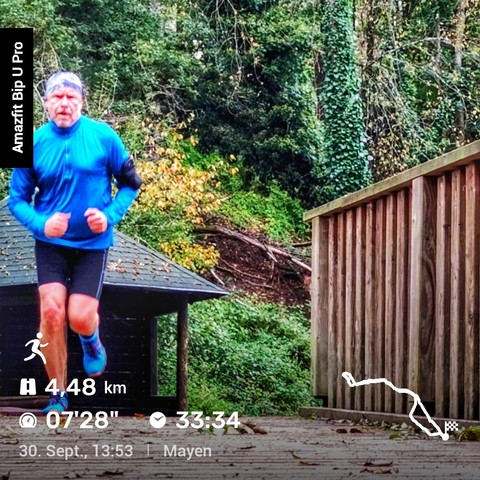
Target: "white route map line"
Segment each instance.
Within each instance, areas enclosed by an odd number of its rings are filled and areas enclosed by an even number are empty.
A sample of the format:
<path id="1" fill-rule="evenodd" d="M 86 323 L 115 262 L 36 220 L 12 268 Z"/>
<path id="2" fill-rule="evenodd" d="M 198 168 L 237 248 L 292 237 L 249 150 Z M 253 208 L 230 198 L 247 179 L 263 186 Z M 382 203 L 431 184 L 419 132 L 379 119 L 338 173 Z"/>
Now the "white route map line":
<path id="1" fill-rule="evenodd" d="M 342 376 L 347 382 L 350 387 L 356 387 L 365 385 L 383 383 L 391 388 L 398 393 L 410 395 L 414 401 L 413 406 L 409 413 L 409 417 L 413 423 L 419 427 L 425 433 L 432 437 L 439 436 L 446 442 L 449 438 L 449 433 L 443 432 L 436 422 L 429 415 L 421 401 L 419 395 L 406 388 L 399 388 L 394 385 L 388 380 L 384 378 L 370 379 L 366 379 L 359 382 L 355 381 L 351 373 L 344 371 Z M 427 419 L 435 428 L 436 432 L 432 432 L 421 424 L 414 418 L 413 414 L 417 406 L 420 406 Z"/>

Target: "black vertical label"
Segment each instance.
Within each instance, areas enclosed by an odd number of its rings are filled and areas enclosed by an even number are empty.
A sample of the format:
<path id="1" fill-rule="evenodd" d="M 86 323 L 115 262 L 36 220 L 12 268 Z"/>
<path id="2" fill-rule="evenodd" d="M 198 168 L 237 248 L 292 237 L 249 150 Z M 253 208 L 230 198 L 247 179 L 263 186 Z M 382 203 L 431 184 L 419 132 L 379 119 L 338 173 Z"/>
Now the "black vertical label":
<path id="1" fill-rule="evenodd" d="M 0 64 L 7 79 L 0 84 L 0 115 L 2 134 L 0 168 L 11 167 L 33 167 L 33 28 L 0 28 Z"/>

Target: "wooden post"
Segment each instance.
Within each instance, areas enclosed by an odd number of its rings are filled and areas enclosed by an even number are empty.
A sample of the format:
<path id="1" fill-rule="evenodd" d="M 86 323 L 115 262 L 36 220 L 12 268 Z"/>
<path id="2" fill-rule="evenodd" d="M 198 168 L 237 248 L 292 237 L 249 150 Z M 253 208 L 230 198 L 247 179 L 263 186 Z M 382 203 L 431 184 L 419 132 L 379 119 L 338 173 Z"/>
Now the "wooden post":
<path id="1" fill-rule="evenodd" d="M 157 319 L 158 318 L 154 317 L 147 320 L 145 320 L 149 322 L 149 343 L 150 341 L 149 350 L 149 387 L 150 395 L 154 396 L 158 395 L 158 348 L 157 335 L 158 331 L 157 324 Z"/>
<path id="2" fill-rule="evenodd" d="M 338 261 L 337 242 L 337 220 L 336 216 L 329 217 L 328 250 L 329 254 L 328 267 L 328 283 L 329 287 L 328 306 L 328 408 L 338 408 L 337 399 L 338 377 L 338 368 L 336 356 L 337 342 L 337 333 L 336 314 L 338 297 L 336 293 L 337 289 Z"/>
<path id="3" fill-rule="evenodd" d="M 185 296 L 179 308 L 177 318 L 177 405 L 179 410 L 186 411 L 188 407 L 187 388 L 188 368 L 188 297 Z"/>
<path id="4" fill-rule="evenodd" d="M 364 373 L 366 378 L 375 378 L 374 364 L 375 348 L 374 334 L 375 328 L 374 315 L 376 276 L 375 266 L 376 262 L 377 251 L 375 239 L 376 212 L 373 201 L 366 206 L 366 220 L 365 245 L 366 249 L 365 258 L 365 348 L 364 352 L 365 356 L 365 360 Z M 367 411 L 374 411 L 374 385 L 366 385 L 364 388 L 365 399 L 364 404 Z"/>
<path id="5" fill-rule="evenodd" d="M 329 298 L 328 263 L 329 254 L 328 249 L 328 218 L 318 217 L 312 221 L 312 256 L 311 297 L 311 377 L 312 395 L 320 397 L 328 397 L 328 304 Z"/>
<path id="6" fill-rule="evenodd" d="M 346 389 L 351 387 L 346 386 L 344 381 L 339 381 L 344 370 L 345 364 L 345 263 L 345 213 L 337 213 L 337 258 L 336 295 L 336 310 L 334 314 L 336 333 L 336 344 L 334 348 L 336 351 L 336 357 L 335 359 L 338 377 L 335 380 L 337 385 L 336 392 L 336 408 L 345 408 L 345 398 L 344 394 Z M 329 367 L 332 365 L 329 362 Z"/>
<path id="7" fill-rule="evenodd" d="M 435 355 L 436 359 L 435 381 L 436 395 L 435 414 L 439 417 L 448 417 L 449 393 L 449 368 L 450 332 L 451 270 L 451 182 L 450 176 L 442 175 L 437 179 L 437 229 L 436 252 L 436 291 L 435 298 L 436 306 L 435 311 L 436 323 L 435 327 L 436 333 Z"/>
<path id="8" fill-rule="evenodd" d="M 396 249 L 396 263 L 395 282 L 396 290 L 395 313 L 395 354 L 394 385 L 404 387 L 407 385 L 408 366 L 406 361 L 408 357 L 408 286 L 410 262 L 409 261 L 409 213 L 410 209 L 409 204 L 409 191 L 405 189 L 397 193 L 397 226 Z M 395 395 L 395 413 L 405 413 L 406 409 L 407 395 Z"/>
<path id="9" fill-rule="evenodd" d="M 365 208 L 362 206 L 356 208 L 356 216 L 355 220 L 356 232 L 355 273 L 355 295 L 354 326 L 355 344 L 353 373 L 355 379 L 365 379 L 365 300 L 366 290 L 365 286 L 366 264 L 366 223 Z M 365 409 L 364 402 L 364 391 L 360 388 L 354 388 L 354 409 Z"/>
<path id="10" fill-rule="evenodd" d="M 412 184 L 411 253 L 410 292 L 409 317 L 410 321 L 409 337 L 409 388 L 420 396 L 422 402 L 433 402 L 435 398 L 434 374 L 435 370 L 435 337 L 435 300 L 434 296 L 435 288 L 435 275 L 436 199 L 436 195 L 434 179 L 424 177 L 420 177 L 413 180 Z"/>
<path id="11" fill-rule="evenodd" d="M 465 202 L 466 206 L 465 237 L 465 362 L 464 366 L 465 378 L 464 419 L 478 419 L 479 387 L 479 371 L 478 358 L 479 336 L 479 309 L 478 304 L 479 282 L 479 230 L 480 226 L 479 215 L 480 211 L 479 204 L 480 183 L 478 166 L 474 163 L 466 166 L 466 195 Z"/>
<path id="12" fill-rule="evenodd" d="M 459 418 L 463 413 L 464 391 L 464 338 L 465 330 L 464 326 L 465 302 L 465 200 L 465 176 L 462 168 L 452 171 L 451 178 L 451 226 L 450 291 L 450 336 L 449 355 L 450 359 L 449 382 L 449 418 Z"/>
<path id="13" fill-rule="evenodd" d="M 396 256 L 396 245 L 398 237 L 397 232 L 397 194 L 389 194 L 386 200 L 386 228 L 385 251 L 385 312 L 384 316 L 385 328 L 384 332 L 385 352 L 384 377 L 393 380 L 395 371 L 395 361 L 398 354 L 395 348 L 395 311 L 397 298 L 396 293 L 396 265 L 398 260 Z M 395 399 L 393 390 L 389 389 L 385 389 L 385 411 L 390 413 L 394 411 L 394 405 Z"/>
<path id="14" fill-rule="evenodd" d="M 354 372 L 355 340 L 354 322 L 355 306 L 355 265 L 354 261 L 355 257 L 356 244 L 355 213 L 353 209 L 349 209 L 346 213 L 345 228 L 345 314 L 344 321 L 345 329 L 344 340 L 345 344 L 344 353 L 344 370 L 352 373 Z M 348 387 L 342 382 L 345 390 L 344 399 L 344 408 L 349 409 L 353 408 L 354 393 L 354 389 Z"/>
<path id="15" fill-rule="evenodd" d="M 373 367 L 374 373 L 373 378 L 380 378 L 385 377 L 385 265 L 386 243 L 386 198 L 382 197 L 374 202 L 376 212 L 375 219 L 375 230 L 374 234 L 376 251 L 374 268 L 376 281 L 375 285 L 373 329 L 370 333 L 373 337 L 374 347 Z M 374 395 L 374 411 L 384 411 L 385 386 L 382 384 L 373 385 Z"/>

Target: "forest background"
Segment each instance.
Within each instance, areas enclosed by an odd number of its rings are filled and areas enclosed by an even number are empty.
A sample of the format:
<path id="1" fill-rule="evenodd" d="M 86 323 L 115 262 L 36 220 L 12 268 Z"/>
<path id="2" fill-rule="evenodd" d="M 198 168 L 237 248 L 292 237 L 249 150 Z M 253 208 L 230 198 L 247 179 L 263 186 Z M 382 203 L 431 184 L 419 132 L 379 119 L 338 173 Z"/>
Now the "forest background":
<path id="1" fill-rule="evenodd" d="M 0 0 L 0 27 L 34 27 L 35 37 L 35 126 L 47 121 L 41 102 L 44 78 L 60 68 L 78 72 L 86 84 L 85 112 L 110 124 L 121 134 L 143 178 L 142 192 L 120 228 L 131 236 L 233 292 L 226 299 L 195 304 L 191 309 L 189 407 L 207 412 L 214 410 L 238 411 L 242 414 L 291 414 L 301 405 L 316 404 L 309 392 L 308 249 L 309 230 L 302 220 L 303 211 L 395 174 L 480 137 L 480 2 L 473 0 L 149 0 Z M 175 319 L 159 318 L 159 394 L 175 393 Z M 0 170 L 0 196 L 8 195 L 9 170 Z"/>

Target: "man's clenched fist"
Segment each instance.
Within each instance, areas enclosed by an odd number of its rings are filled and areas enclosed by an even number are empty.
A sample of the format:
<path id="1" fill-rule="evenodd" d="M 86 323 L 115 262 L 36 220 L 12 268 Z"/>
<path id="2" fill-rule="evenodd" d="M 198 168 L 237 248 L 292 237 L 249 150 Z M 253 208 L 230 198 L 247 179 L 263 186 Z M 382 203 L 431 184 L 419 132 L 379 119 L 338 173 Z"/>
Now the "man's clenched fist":
<path id="1" fill-rule="evenodd" d="M 102 233 L 107 230 L 108 224 L 108 220 L 103 212 L 96 208 L 89 208 L 85 211 L 84 216 L 87 217 L 87 222 L 90 229 L 95 233 Z"/>
<path id="2" fill-rule="evenodd" d="M 68 229 L 68 224 L 71 213 L 66 213 L 56 212 L 46 221 L 44 229 L 44 233 L 46 237 L 51 238 L 55 238 L 62 237 Z"/>

